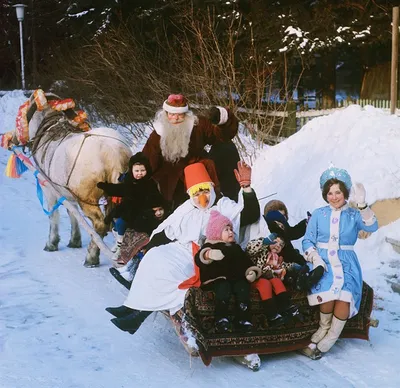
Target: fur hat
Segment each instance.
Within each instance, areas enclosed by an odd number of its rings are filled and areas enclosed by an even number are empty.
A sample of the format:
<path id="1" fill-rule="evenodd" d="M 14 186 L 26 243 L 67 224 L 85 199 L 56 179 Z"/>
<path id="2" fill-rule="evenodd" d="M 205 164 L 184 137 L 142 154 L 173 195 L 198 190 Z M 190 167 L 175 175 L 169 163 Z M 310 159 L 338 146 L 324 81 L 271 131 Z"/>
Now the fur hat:
<path id="1" fill-rule="evenodd" d="M 146 179 L 149 179 L 152 175 L 152 169 L 149 160 L 145 155 L 145 154 L 141 152 L 138 152 L 130 158 L 129 163 L 129 171 L 131 175 L 132 173 L 132 168 L 135 164 L 139 164 L 144 165 L 145 168 L 147 173 L 146 174 Z"/>
<path id="2" fill-rule="evenodd" d="M 336 179 L 343 182 L 349 193 L 352 186 L 351 176 L 350 178 L 350 176 L 346 170 L 337 168 L 335 167 L 331 164 L 331 165 L 328 169 L 323 172 L 320 178 L 320 187 L 322 191 L 326 182 L 330 179 Z"/>
<path id="3" fill-rule="evenodd" d="M 164 198 L 161 193 L 159 193 L 155 192 L 148 196 L 147 201 L 148 205 L 152 208 L 161 207 L 165 209 L 166 207 L 166 202 Z"/>
<path id="4" fill-rule="evenodd" d="M 167 100 L 165 100 L 163 104 L 163 108 L 166 112 L 171 113 L 187 113 L 189 110 L 187 100 L 183 95 L 179 94 L 172 94 L 168 96 Z"/>
<path id="5" fill-rule="evenodd" d="M 220 213 L 218 211 L 212 210 L 210 214 L 210 216 L 208 224 L 206 230 L 206 237 L 208 240 L 212 240 L 216 241 L 221 240 L 222 230 L 223 232 L 224 227 L 229 225 L 229 226 L 233 227 L 231 220 Z"/>

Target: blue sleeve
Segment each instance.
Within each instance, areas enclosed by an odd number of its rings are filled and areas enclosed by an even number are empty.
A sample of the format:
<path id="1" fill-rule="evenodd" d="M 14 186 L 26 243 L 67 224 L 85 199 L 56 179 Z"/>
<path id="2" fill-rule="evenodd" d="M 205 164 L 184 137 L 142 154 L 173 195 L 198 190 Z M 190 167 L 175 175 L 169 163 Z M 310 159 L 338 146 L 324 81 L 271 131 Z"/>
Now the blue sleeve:
<path id="1" fill-rule="evenodd" d="M 314 247 L 316 248 L 317 239 L 318 221 L 318 209 L 313 212 L 313 213 L 307 225 L 306 231 L 302 243 L 303 252 L 306 252 L 310 247 Z"/>

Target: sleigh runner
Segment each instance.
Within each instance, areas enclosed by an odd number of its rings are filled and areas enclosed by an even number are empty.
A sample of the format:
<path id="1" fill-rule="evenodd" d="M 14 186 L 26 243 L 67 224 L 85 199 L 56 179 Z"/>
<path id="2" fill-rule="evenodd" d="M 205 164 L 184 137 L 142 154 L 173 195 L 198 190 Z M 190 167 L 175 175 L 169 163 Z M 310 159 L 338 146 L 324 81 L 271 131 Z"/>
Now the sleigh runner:
<path id="1" fill-rule="evenodd" d="M 260 354 L 271 354 L 299 350 L 305 347 L 309 344 L 311 336 L 317 329 L 319 324 L 319 311 L 317 307 L 312 307 L 308 305 L 306 293 L 295 291 L 291 293 L 293 302 L 299 305 L 304 317 L 303 321 L 294 320 L 286 325 L 278 327 L 268 327 L 266 316 L 257 292 L 253 290 L 251 295 L 252 307 L 252 316 L 253 330 L 249 333 L 242 333 L 235 331 L 224 333 L 216 333 L 214 329 L 214 296 L 212 292 L 205 292 L 198 288 L 192 288 L 187 291 L 184 307 L 174 315 L 170 319 L 185 348 L 191 356 L 200 356 L 204 364 L 208 366 L 214 357 L 227 356 L 243 356 L 255 353 Z M 369 340 L 369 327 L 377 325 L 375 321 L 370 318 L 373 304 L 373 289 L 364 281 L 363 285 L 361 306 L 358 314 L 348 321 L 342 333 L 341 338 L 353 338 Z M 196 339 L 197 347 L 191 346 L 186 341 L 188 329 Z M 233 299 L 229 310 L 233 312 L 234 306 Z"/>

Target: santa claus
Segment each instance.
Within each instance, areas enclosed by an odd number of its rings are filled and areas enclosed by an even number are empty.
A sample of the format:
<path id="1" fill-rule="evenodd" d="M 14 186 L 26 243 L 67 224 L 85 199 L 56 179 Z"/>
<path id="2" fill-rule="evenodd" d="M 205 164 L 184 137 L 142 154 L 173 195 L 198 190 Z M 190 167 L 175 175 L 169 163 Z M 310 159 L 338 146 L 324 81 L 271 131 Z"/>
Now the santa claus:
<path id="1" fill-rule="evenodd" d="M 166 199 L 171 202 L 174 208 L 184 202 L 187 198 L 184 188 L 183 170 L 187 165 L 197 162 L 203 162 L 214 183 L 217 191 L 219 190 L 219 184 L 214 163 L 206 157 L 204 146 L 224 142 L 228 142 L 237 134 L 238 126 L 238 121 L 231 111 L 222 107 L 212 107 L 209 111 L 208 118 L 194 115 L 190 110 L 186 98 L 182 95 L 170 95 L 163 105 L 162 109 L 156 113 L 153 125 L 154 129 L 142 151 L 147 157 L 154 173 L 153 177 L 159 184 L 161 192 Z"/>

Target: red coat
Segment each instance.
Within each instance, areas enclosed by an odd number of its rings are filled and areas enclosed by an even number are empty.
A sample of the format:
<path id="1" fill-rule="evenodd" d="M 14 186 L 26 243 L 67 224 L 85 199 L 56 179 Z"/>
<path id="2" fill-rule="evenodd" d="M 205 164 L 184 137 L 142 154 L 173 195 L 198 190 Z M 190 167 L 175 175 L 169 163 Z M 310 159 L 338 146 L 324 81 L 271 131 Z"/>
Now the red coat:
<path id="1" fill-rule="evenodd" d="M 199 122 L 193 128 L 190 139 L 188 155 L 175 163 L 165 161 L 162 155 L 160 145 L 160 137 L 155 130 L 150 135 L 143 149 L 143 153 L 148 158 L 153 171 L 153 177 L 159 184 L 162 195 L 169 201 L 173 201 L 176 188 L 180 180 L 184 183 L 184 177 L 183 170 L 188 165 L 200 161 L 204 163 L 214 183 L 218 186 L 218 180 L 213 162 L 210 160 L 204 161 L 204 147 L 207 145 L 212 145 L 218 142 L 231 140 L 237 134 L 238 126 L 238 120 L 228 109 L 228 119 L 226 123 L 218 126 L 212 124 L 209 120 L 204 117 L 198 116 Z"/>

